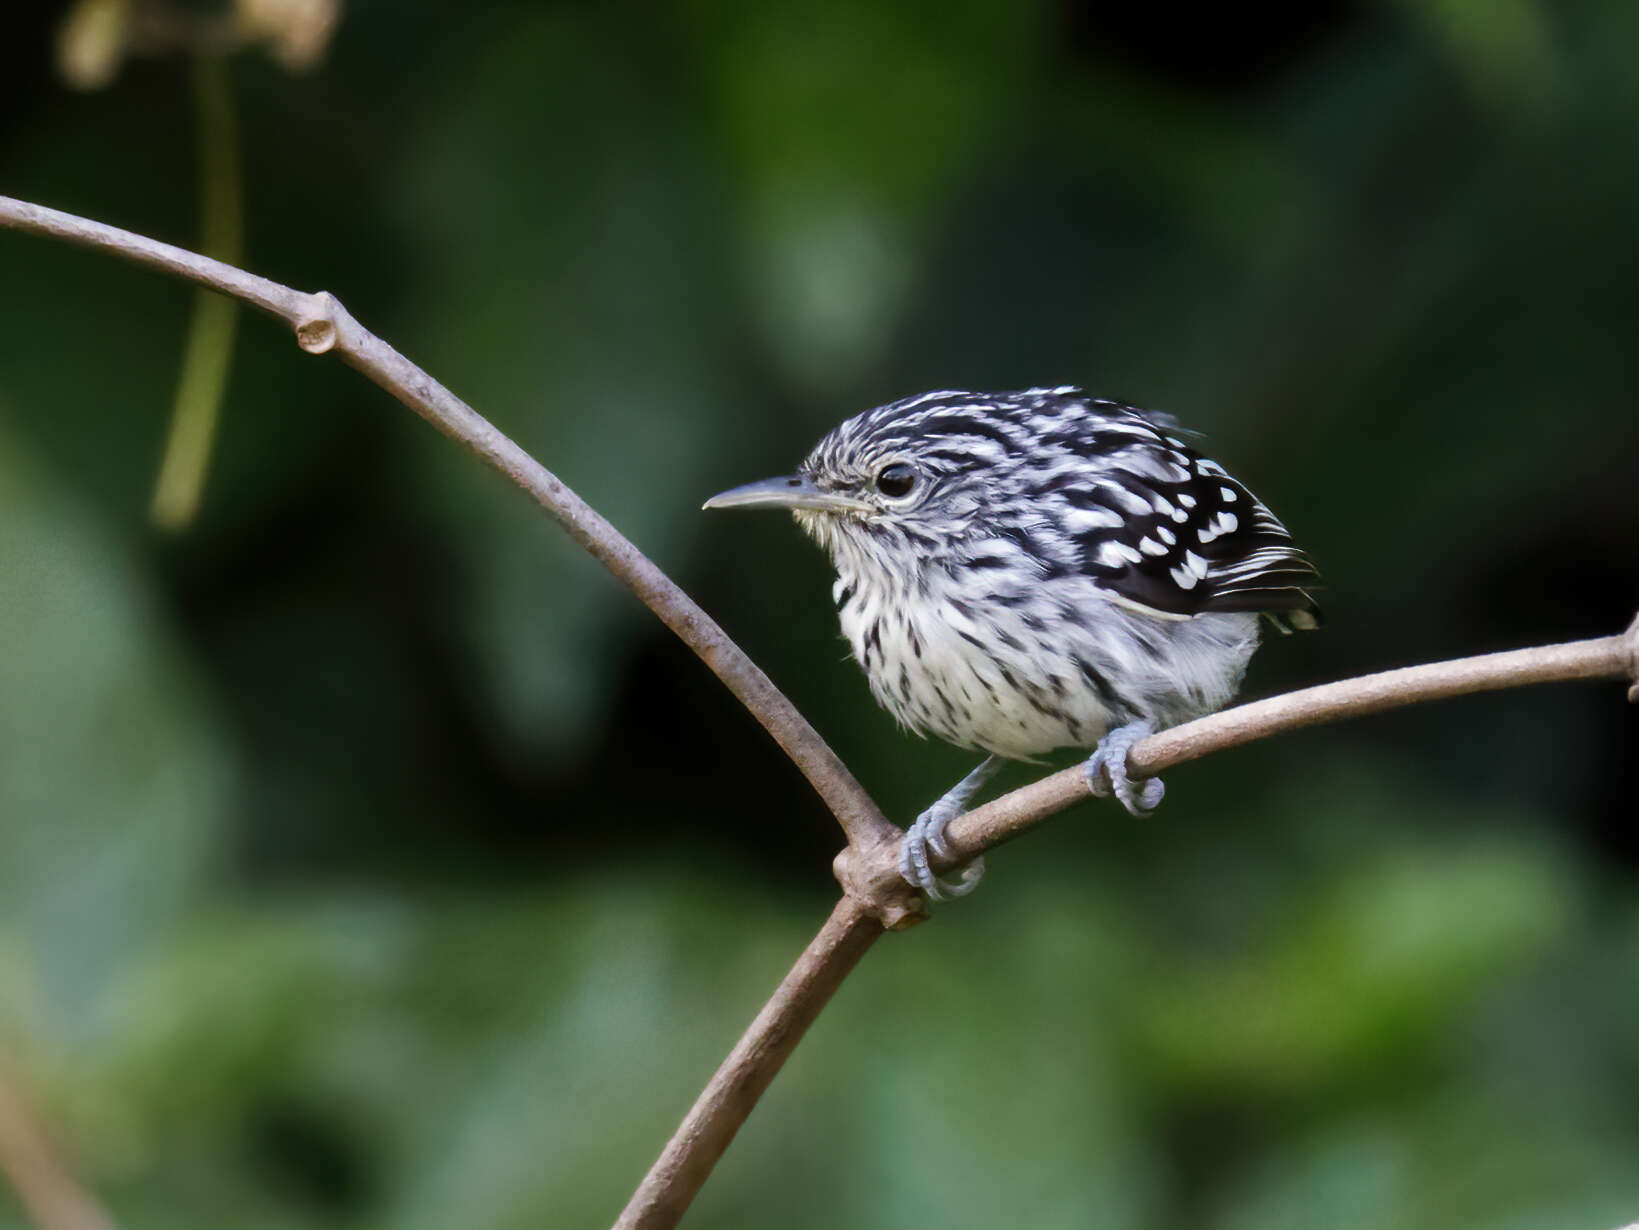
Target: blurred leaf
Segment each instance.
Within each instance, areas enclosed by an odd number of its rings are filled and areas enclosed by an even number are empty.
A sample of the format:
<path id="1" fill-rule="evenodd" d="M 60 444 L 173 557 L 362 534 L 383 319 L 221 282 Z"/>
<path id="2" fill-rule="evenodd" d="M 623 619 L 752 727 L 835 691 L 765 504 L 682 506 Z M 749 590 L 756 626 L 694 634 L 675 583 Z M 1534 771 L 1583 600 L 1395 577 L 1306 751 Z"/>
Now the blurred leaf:
<path id="1" fill-rule="evenodd" d="M 1026 882 L 1009 875 L 1005 857 L 992 867 L 991 897 L 983 914 L 948 911 L 914 937 L 887 936 L 806 1043 L 808 1071 L 792 1078 L 810 1097 L 829 1084 L 835 1103 L 828 1131 L 850 1145 L 833 1170 L 858 1175 L 829 1212 L 816 1212 L 804 1225 L 899 1226 L 912 1225 L 1072 1227 L 1139 1227 L 1153 1224 L 1163 1198 L 1155 1142 L 1123 1060 L 1119 1028 L 1109 1008 L 1134 971 L 1139 945 L 1120 906 L 1122 894 L 1096 873 L 1062 865 Z M 778 1210 L 771 1200 L 743 1223 L 768 1222 Z M 740 1185 L 750 1182 L 746 1159 L 731 1159 Z M 794 1122 L 792 1148 L 811 1135 Z"/>
<path id="2" fill-rule="evenodd" d="M 1608 1136 L 1545 1113 L 1539 1104 L 1500 1102 L 1476 1090 L 1446 1091 L 1404 1119 L 1368 1118 L 1341 1123 L 1312 1138 L 1274 1152 L 1230 1200 L 1227 1214 L 1211 1223 L 1222 1230 L 1295 1230 L 1321 1225 L 1347 1230 L 1450 1230 L 1453 1226 L 1492 1230 L 1529 1230 L 1534 1227 L 1617 1227 L 1639 1207 L 1639 1178 L 1632 1167 L 1639 1137 Z M 1506 1134 L 1495 1131 L 1499 1122 L 1510 1126 Z"/>
<path id="3" fill-rule="evenodd" d="M 1234 960 L 1218 956 L 1205 968 L 1155 984 L 1139 1015 L 1140 1046 L 1150 1054 L 1164 1083 L 1257 1089 L 1314 1088 L 1323 1081 L 1359 1081 L 1378 1064 L 1401 1065 L 1435 1038 L 1493 980 L 1531 960 L 1571 922 L 1572 889 L 1554 864 L 1529 847 L 1487 842 L 1441 852 L 1428 847 L 1383 849 L 1367 861 L 1336 869 L 1335 878 L 1280 923 L 1269 943 Z"/>
<path id="4" fill-rule="evenodd" d="M 126 53 L 131 0 L 77 0 L 62 20 L 57 39 L 58 71 L 72 88 L 87 90 L 102 89 L 112 82 Z"/>
<path id="5" fill-rule="evenodd" d="M 1122 70 L 1118 65 L 1104 65 L 1072 82 L 1057 113 L 1080 151 L 1104 164 L 1123 192 L 1139 191 L 1166 205 L 1189 230 L 1211 243 L 1217 253 L 1248 262 L 1254 269 L 1278 267 L 1315 224 L 1319 204 L 1316 187 L 1274 134 L 1225 110 Z"/>
<path id="6" fill-rule="evenodd" d="M 0 831 L 0 920 L 20 941 L 42 987 L 51 1044 L 70 1047 L 118 1025 L 105 1017 L 107 987 L 122 969 L 163 942 L 197 889 L 218 837 L 227 780 L 227 751 L 211 728 L 195 684 L 148 587 L 120 542 L 32 472 L 5 435 L 0 435 L 0 641 Z"/>
<path id="7" fill-rule="evenodd" d="M 1563 71 L 1548 7 L 1539 0 L 1397 0 L 1401 8 L 1423 23 L 1446 51 L 1478 97 L 1493 106 L 1536 108 L 1551 100 Z"/>
<path id="8" fill-rule="evenodd" d="M 519 15 L 469 53 L 467 71 L 448 80 L 453 94 L 433 100 L 406 193 L 428 262 L 423 331 L 436 339 L 426 360 L 433 370 L 610 518 L 647 553 L 673 568 L 704 496 L 733 403 L 713 352 L 722 326 L 713 304 L 712 232 L 675 143 L 689 136 L 672 110 L 658 110 L 640 55 L 626 34 L 585 15 Z M 478 681 L 513 748 L 531 758 L 568 755 L 598 733 L 620 651 L 649 617 L 541 513 L 464 452 L 428 438 L 424 482 L 468 572 L 459 616 Z"/>
<path id="9" fill-rule="evenodd" d="M 832 395 L 851 386 L 851 377 L 883 356 L 954 195 L 1012 125 L 1013 116 L 1033 94 L 1032 76 L 1046 51 L 1049 7 L 1036 2 L 998 5 L 881 4 L 852 0 L 825 5 L 698 4 L 698 40 L 705 59 L 713 125 L 724 146 L 737 194 L 731 201 L 756 322 L 776 358 L 798 385 Z"/>

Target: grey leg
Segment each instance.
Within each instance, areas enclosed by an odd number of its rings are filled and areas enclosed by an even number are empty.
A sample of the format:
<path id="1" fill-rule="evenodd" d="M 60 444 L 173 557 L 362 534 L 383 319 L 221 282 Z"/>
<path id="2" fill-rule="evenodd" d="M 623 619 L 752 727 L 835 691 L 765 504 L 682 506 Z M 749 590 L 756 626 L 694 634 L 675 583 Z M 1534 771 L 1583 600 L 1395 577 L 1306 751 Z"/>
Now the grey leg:
<path id="1" fill-rule="evenodd" d="M 982 856 L 966 865 L 956 877 L 940 877 L 932 871 L 930 856 L 943 859 L 950 855 L 944 836 L 948 825 L 964 811 L 968 801 L 998 770 L 1002 762 L 1000 757 L 991 755 L 923 813 L 908 830 L 902 845 L 900 867 L 905 880 L 935 902 L 964 896 L 976 888 L 983 874 L 984 866 Z"/>
<path id="2" fill-rule="evenodd" d="M 1133 744 L 1155 732 L 1153 725 L 1145 721 L 1135 721 L 1108 732 L 1086 762 L 1084 767 L 1090 791 L 1096 796 L 1105 797 L 1113 794 L 1130 813 L 1136 816 L 1148 815 L 1161 801 L 1166 790 L 1160 778 L 1135 779 L 1130 776 L 1127 763 L 1128 753 Z"/>

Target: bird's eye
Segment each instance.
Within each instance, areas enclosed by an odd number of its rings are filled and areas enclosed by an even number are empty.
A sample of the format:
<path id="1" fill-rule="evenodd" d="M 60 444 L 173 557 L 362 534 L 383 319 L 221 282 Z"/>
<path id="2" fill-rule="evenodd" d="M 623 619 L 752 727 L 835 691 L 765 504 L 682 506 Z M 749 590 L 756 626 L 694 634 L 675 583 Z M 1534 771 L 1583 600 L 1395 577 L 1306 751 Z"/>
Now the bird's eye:
<path id="1" fill-rule="evenodd" d="M 899 462 L 885 466 L 876 476 L 875 485 L 878 491 L 891 498 L 900 498 L 910 493 L 916 483 L 916 471 L 910 464 Z"/>

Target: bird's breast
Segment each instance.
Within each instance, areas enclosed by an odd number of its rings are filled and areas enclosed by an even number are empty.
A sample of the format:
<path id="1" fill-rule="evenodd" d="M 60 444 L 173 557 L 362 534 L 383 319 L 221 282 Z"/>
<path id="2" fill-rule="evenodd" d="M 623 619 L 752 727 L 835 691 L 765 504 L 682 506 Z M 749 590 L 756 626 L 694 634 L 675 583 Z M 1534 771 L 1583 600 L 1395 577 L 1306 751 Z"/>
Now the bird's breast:
<path id="1" fill-rule="evenodd" d="M 879 703 L 906 727 L 960 746 L 1025 760 L 1062 746 L 1092 746 L 1110 723 L 1110 706 L 1077 664 L 1073 646 L 1054 643 L 1050 622 L 1016 594 L 979 591 L 931 568 L 905 578 L 881 579 L 855 573 L 841 573 L 835 589 L 842 630 Z"/>

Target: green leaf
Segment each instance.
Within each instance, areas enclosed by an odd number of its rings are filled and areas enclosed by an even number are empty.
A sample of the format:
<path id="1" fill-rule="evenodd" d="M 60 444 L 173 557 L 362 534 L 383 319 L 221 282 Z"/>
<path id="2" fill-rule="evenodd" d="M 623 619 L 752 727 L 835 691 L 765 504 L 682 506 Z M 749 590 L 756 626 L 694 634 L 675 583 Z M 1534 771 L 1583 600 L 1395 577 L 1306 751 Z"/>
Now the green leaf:
<path id="1" fill-rule="evenodd" d="M 195 893 L 218 840 L 228 782 L 228 754 L 152 593 L 124 544 L 32 469 L 0 430 L 0 757 L 0 927 L 40 988 L 40 1021 L 53 1045 L 70 1045 L 118 1024 L 103 1017 L 105 990 L 123 968 L 160 944 Z"/>

